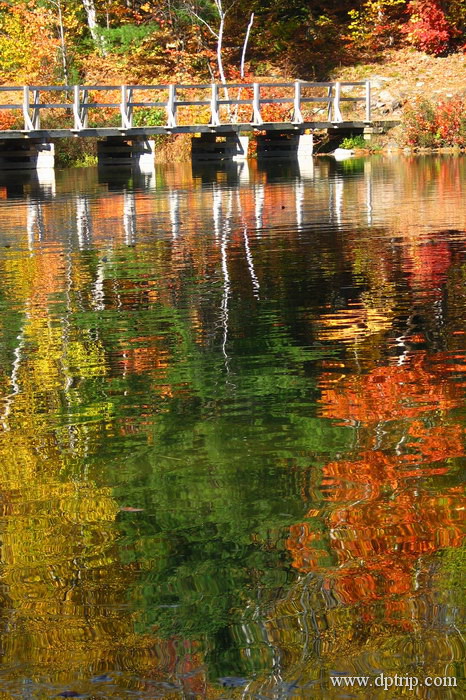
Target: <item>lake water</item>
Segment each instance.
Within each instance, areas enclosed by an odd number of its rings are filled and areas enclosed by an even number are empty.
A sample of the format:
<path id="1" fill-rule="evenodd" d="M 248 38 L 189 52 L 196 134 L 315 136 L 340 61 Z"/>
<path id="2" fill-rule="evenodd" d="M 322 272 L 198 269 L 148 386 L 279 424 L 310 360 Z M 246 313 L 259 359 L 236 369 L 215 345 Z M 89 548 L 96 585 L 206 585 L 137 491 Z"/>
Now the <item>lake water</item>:
<path id="1" fill-rule="evenodd" d="M 237 164 L 217 169 L 187 165 L 159 167 L 152 177 L 83 169 L 34 178 L 7 176 L 0 180 L 0 539 L 1 545 L 0 698 L 340 698 L 464 698 L 464 505 L 466 349 L 466 157 L 357 158 L 339 164 L 324 158 L 300 164 Z M 456 678 L 457 688 L 381 689 L 333 688 L 334 679 L 377 675 Z"/>

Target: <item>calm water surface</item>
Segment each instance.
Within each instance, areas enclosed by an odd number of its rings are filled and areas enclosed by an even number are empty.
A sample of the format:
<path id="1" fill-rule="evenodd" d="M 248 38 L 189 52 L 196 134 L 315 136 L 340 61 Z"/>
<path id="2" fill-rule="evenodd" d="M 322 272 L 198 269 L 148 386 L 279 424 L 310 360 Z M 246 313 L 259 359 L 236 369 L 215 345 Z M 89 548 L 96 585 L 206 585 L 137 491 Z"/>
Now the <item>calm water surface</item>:
<path id="1" fill-rule="evenodd" d="M 0 180 L 0 598 L 0 698 L 339 698 L 464 698 L 463 574 L 466 347 L 466 158 L 443 157 L 354 160 L 339 164 L 324 159 L 299 166 L 272 164 L 193 170 L 191 165 L 158 169 L 154 177 L 133 178 L 125 172 L 109 175 L 92 169 L 61 172 L 45 181 L 12 178 Z M 389 690 L 332 689 L 331 677 L 386 674 L 457 677 L 457 689 Z"/>

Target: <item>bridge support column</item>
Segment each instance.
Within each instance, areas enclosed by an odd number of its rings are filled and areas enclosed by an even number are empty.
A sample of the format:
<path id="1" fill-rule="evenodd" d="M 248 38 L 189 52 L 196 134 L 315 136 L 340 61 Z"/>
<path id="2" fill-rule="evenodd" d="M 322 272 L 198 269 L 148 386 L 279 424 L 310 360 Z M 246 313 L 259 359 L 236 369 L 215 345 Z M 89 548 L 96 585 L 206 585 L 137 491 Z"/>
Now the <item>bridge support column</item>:
<path id="1" fill-rule="evenodd" d="M 297 153 L 298 158 L 304 158 L 308 156 L 312 156 L 313 154 L 314 141 L 313 140 L 313 134 L 312 133 L 308 134 L 301 134 L 299 137 Z"/>
<path id="2" fill-rule="evenodd" d="M 40 139 L 22 139 L 8 139 L 0 140 L 0 170 L 33 170 L 54 169 L 54 144 Z"/>
<path id="3" fill-rule="evenodd" d="M 224 132 L 219 134 L 213 133 L 201 133 L 199 137 L 193 137 L 191 145 L 191 149 L 192 159 L 196 161 L 211 161 L 232 160 L 237 161 L 247 159 L 249 142 L 249 136 L 241 136 L 234 132 Z"/>
<path id="4" fill-rule="evenodd" d="M 294 131 L 266 131 L 265 134 L 261 134 L 257 136 L 257 158 L 293 158 L 297 157 L 301 158 L 313 156 L 313 134 L 304 134 Z"/>
<path id="5" fill-rule="evenodd" d="M 142 137 L 109 136 L 105 140 L 97 142 L 97 149 L 98 165 L 103 167 L 126 166 L 135 168 L 142 172 L 150 172 L 154 170 L 155 150 L 155 141 Z"/>

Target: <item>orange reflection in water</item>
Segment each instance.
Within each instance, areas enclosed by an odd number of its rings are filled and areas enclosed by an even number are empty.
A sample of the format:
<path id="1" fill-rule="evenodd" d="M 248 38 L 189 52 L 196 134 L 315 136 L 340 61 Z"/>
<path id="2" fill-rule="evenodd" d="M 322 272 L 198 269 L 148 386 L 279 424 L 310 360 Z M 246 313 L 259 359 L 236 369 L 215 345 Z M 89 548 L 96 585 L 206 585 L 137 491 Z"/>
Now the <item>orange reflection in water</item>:
<path id="1" fill-rule="evenodd" d="M 451 411 L 462 404 L 462 382 L 447 381 L 453 372 L 459 372 L 464 366 L 456 361 L 452 363 L 448 354 L 435 355 L 428 361 L 423 353 L 407 358 L 406 365 L 381 366 L 362 376 L 341 377 L 333 380 L 329 372 L 322 378 L 321 415 L 357 425 L 359 452 L 350 458 L 327 463 L 323 468 L 320 490 L 326 506 L 325 528 L 317 519 L 321 511 L 311 510 L 307 515 L 308 521 L 291 527 L 287 543 L 294 567 L 303 572 L 319 571 L 325 575 L 324 583 L 344 605 L 364 604 L 363 618 L 367 622 L 375 617 L 372 602 L 381 601 L 386 622 L 410 628 L 415 624 L 409 615 L 410 599 L 417 591 L 415 574 L 425 555 L 431 555 L 446 547 L 460 547 L 463 540 L 463 517 L 466 501 L 462 488 L 438 483 L 432 488 L 432 480 L 446 476 L 455 466 L 454 460 L 464 456 L 464 427 L 454 419 Z"/>
<path id="2" fill-rule="evenodd" d="M 416 417 L 435 410 L 448 411 L 461 405 L 462 397 L 458 385 L 447 382 L 445 378 L 448 373 L 448 367 L 444 367 L 441 358 L 434 356 L 428 359 L 425 353 L 416 353 L 406 358 L 403 365 L 393 365 L 377 367 L 365 375 L 358 375 L 335 381 L 333 374 L 324 374 L 321 379 L 322 396 L 320 413 L 324 417 L 346 421 L 360 421 L 369 425 L 382 421 L 390 421 Z"/>

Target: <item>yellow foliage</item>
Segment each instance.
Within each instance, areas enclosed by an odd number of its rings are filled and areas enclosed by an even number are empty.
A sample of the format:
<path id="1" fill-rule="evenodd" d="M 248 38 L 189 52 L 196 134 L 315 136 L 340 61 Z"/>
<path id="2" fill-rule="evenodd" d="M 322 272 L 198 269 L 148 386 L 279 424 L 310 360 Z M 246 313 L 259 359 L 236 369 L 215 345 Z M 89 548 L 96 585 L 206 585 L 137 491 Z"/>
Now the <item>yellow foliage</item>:
<path id="1" fill-rule="evenodd" d="M 40 82 L 54 82 L 53 78 L 57 57 L 59 42 L 53 31 L 54 18 L 52 13 L 44 8 L 31 9 L 21 5 L 10 6 L 9 12 L 0 15 L 0 70 L 8 75 L 8 82 L 18 84 L 30 84 L 40 79 Z"/>

